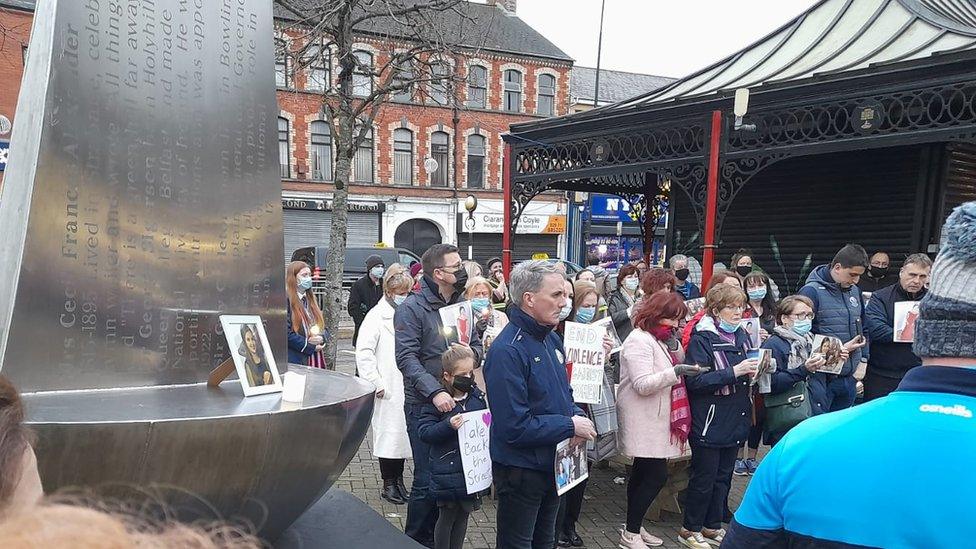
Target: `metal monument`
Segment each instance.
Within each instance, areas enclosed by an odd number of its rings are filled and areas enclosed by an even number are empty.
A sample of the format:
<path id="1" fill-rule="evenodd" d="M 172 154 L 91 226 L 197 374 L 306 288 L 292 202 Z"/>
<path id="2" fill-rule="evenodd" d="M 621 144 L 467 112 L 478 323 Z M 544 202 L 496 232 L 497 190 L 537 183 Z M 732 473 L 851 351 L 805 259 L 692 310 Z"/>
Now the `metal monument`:
<path id="1" fill-rule="evenodd" d="M 263 317 L 277 363 L 286 364 L 283 238 L 276 128 L 277 107 L 273 77 L 273 22 L 271 0 L 181 0 L 130 2 L 107 0 L 42 0 L 38 1 L 0 206 L 0 367 L 25 395 L 30 420 L 39 434 L 37 453 L 46 491 L 77 485 L 168 486 L 208 501 L 225 517 L 245 517 L 273 538 L 329 487 L 351 458 L 364 435 L 372 407 L 371 386 L 353 378 L 305 368 L 310 378 L 304 403 L 287 410 L 277 394 L 244 399 L 236 380 L 209 390 L 204 383 L 210 370 L 228 356 L 218 314 L 259 314 Z"/>

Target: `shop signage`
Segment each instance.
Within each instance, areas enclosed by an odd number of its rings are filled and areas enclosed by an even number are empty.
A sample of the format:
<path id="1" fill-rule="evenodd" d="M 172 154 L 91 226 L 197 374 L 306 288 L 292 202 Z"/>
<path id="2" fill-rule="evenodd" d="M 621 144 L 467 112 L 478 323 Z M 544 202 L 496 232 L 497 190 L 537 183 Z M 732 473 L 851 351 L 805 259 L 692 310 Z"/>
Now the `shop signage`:
<path id="1" fill-rule="evenodd" d="M 282 198 L 282 205 L 283 209 L 313 210 L 324 211 L 332 211 L 332 200 L 314 199 Z M 373 213 L 380 213 L 385 211 L 385 204 L 378 202 L 348 202 L 348 211 L 352 212 Z"/>
<path id="2" fill-rule="evenodd" d="M 524 214 L 520 217 L 517 229 L 517 234 L 564 234 L 566 229 L 566 215 L 546 215 Z M 474 213 L 474 226 L 471 232 L 478 233 L 503 233 L 505 224 L 503 213 Z M 468 214 L 457 214 L 460 222 L 459 231 L 468 232 L 465 224 Z"/>
<path id="3" fill-rule="evenodd" d="M 631 216 L 631 207 L 628 201 L 616 195 L 598 194 L 591 194 L 591 203 L 590 216 L 593 221 L 621 222 L 626 223 L 634 223 L 635 221 Z"/>

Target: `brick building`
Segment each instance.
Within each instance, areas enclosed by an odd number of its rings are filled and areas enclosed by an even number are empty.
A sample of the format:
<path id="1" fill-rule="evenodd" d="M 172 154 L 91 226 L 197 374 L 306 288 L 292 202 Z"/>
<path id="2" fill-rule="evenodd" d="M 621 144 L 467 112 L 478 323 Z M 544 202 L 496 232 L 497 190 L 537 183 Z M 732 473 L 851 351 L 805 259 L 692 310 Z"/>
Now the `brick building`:
<path id="1" fill-rule="evenodd" d="M 0 183 L 5 169 L 11 127 L 14 116 L 21 79 L 24 69 L 28 42 L 32 24 L 33 0 L 2 0 L 0 4 L 0 71 L 4 75 L 0 80 L 0 130 Z"/>
<path id="2" fill-rule="evenodd" d="M 453 242 L 465 247 L 469 240 L 462 223 L 464 198 L 471 193 L 480 199 L 471 238 L 477 259 L 500 255 L 502 226 L 502 138 L 512 123 L 570 113 L 570 75 L 572 59 L 515 15 L 516 0 L 490 1 L 486 4 L 465 3 L 463 7 L 472 19 L 489 22 L 480 48 L 457 52 L 448 67 L 467 83 L 456 87 L 458 110 L 442 89 L 426 85 L 384 103 L 371 129 L 370 139 L 355 155 L 351 185 L 348 246 L 372 246 L 380 242 L 419 253 L 435 242 Z M 329 127 L 323 115 L 323 100 L 338 70 L 336 57 L 325 52 L 303 69 L 284 55 L 275 66 L 280 112 L 278 119 L 286 257 L 297 247 L 328 244 L 334 153 Z M 13 118 L 34 4 L 34 0 L 0 0 L 0 25 L 6 34 L 0 54 L 8 76 L 0 89 L 0 113 Z M 519 240 L 518 256 L 525 257 L 535 252 L 564 253 L 565 201 L 555 196 L 534 202 L 519 230 L 535 232 Z M 294 52 L 304 49 L 297 32 L 292 32 L 294 15 L 275 5 L 277 36 Z M 356 46 L 357 56 L 382 66 L 389 45 L 365 34 Z M 436 159 L 438 168 L 431 174 L 424 168 L 426 159 Z M 354 78 L 354 86 L 370 87 L 369 77 Z"/>

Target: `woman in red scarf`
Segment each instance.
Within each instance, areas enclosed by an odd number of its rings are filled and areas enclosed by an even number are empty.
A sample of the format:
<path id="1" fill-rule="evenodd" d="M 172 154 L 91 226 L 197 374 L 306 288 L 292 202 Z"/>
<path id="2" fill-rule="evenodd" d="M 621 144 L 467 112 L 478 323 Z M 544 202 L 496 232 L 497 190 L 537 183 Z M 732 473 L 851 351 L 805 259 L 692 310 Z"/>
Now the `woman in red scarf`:
<path id="1" fill-rule="evenodd" d="M 681 456 L 686 449 L 691 423 L 690 408 L 682 375 L 697 375 L 699 367 L 682 364 L 684 353 L 676 336 L 679 321 L 685 318 L 687 309 L 681 297 L 673 292 L 656 292 L 638 304 L 633 314 L 633 330 L 625 342 L 620 354 L 620 383 L 617 393 L 618 443 L 621 454 L 633 457 L 633 466 L 627 487 L 627 520 L 619 545 L 626 549 L 641 549 L 646 546 L 661 546 L 663 541 L 647 532 L 641 525 L 645 514 L 667 480 L 667 459 Z"/>

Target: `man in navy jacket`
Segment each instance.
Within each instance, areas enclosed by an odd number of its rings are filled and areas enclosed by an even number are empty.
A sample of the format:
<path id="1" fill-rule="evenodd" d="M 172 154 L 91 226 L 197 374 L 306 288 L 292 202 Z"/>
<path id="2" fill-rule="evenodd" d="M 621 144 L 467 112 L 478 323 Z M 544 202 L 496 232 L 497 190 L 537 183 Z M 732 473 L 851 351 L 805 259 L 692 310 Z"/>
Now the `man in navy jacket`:
<path id="1" fill-rule="evenodd" d="M 867 268 L 868 258 L 864 248 L 858 245 L 848 244 L 837 253 L 829 265 L 822 265 L 814 269 L 809 276 L 806 284 L 798 293 L 813 300 L 815 317 L 812 330 L 814 334 L 837 337 L 849 352 L 849 358 L 839 375 L 827 375 L 827 411 L 834 411 L 848 408 L 854 404 L 856 393 L 856 382 L 853 375 L 862 359 L 867 357 L 864 347 L 865 339 L 859 343 L 852 341 L 864 333 L 864 301 L 862 293 L 857 284 Z"/>
<path id="2" fill-rule="evenodd" d="M 397 307 L 394 315 L 396 364 L 403 376 L 407 430 L 414 462 L 413 482 L 408 506 L 405 533 L 422 544 L 432 546 L 434 528 L 438 514 L 436 502 L 429 494 L 430 471 L 429 445 L 421 440 L 419 434 L 419 421 L 426 403 L 431 402 L 442 412 L 450 411 L 455 405 L 454 399 L 447 393 L 440 381 L 443 373 L 440 357 L 447 348 L 447 340 L 443 333 L 439 310 L 443 307 L 464 301 L 463 292 L 467 278 L 457 247 L 447 244 L 435 244 L 422 255 L 423 275 L 420 292 L 410 294 L 404 303 Z M 475 364 L 481 363 L 482 346 L 476 330 L 472 330 L 470 347 L 476 354 Z"/>
<path id="3" fill-rule="evenodd" d="M 976 201 L 958 207 L 943 227 L 943 246 L 933 268 L 930 291 L 922 300 L 915 332 L 914 350 L 922 359 L 922 366 L 909 371 L 892 394 L 847 410 L 807 419 L 794 428 L 768 453 L 751 481 L 723 543 L 723 549 L 880 547 L 898 548 L 971 546 L 964 531 L 976 521 L 973 497 L 976 487 L 972 456 L 976 455 L 976 238 Z M 905 468 L 905 456 L 925 456 L 923 466 Z"/>
<path id="4" fill-rule="evenodd" d="M 929 278 L 932 262 L 926 254 L 913 254 L 907 258 L 899 273 L 898 283 L 876 291 L 871 297 L 865 311 L 865 323 L 866 331 L 871 343 L 871 353 L 864 381 L 866 401 L 885 396 L 894 390 L 908 371 L 921 364 L 921 360 L 913 351 L 911 343 L 894 342 L 895 304 L 900 302 L 921 300 L 927 292 L 925 285 Z"/>
<path id="5" fill-rule="evenodd" d="M 510 322 L 496 338 L 490 348 L 485 365 L 485 376 L 492 415 L 490 442 L 494 481 L 498 497 L 497 520 L 497 548 L 502 549 L 552 549 L 554 542 L 554 531 L 559 502 L 556 489 L 554 468 L 555 450 L 558 443 L 573 436 L 591 440 L 595 437 L 594 427 L 574 402 L 565 367 L 565 357 L 561 340 L 553 331 L 559 321 L 560 310 L 566 302 L 564 279 L 548 261 L 525 261 L 513 270 L 509 282 L 510 297 L 513 303 Z"/>

